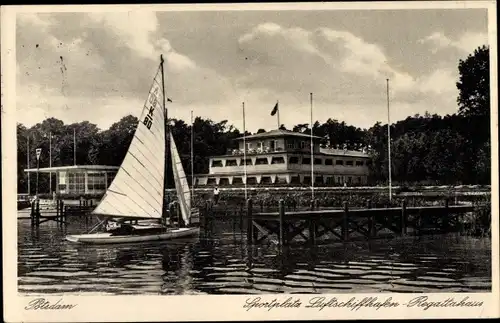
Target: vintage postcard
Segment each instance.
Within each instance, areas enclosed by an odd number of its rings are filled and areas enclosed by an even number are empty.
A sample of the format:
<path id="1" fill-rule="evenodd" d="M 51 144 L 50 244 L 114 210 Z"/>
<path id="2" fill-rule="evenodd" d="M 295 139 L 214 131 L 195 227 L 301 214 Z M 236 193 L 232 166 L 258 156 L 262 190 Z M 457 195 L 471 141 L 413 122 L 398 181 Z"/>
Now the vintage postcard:
<path id="1" fill-rule="evenodd" d="M 497 23 L 495 1 L 406 2 L 69 6 L 2 6 L 2 164 L 3 296 L 6 322 L 79 322 L 374 319 L 395 318 L 491 318 L 499 316 L 498 189 Z"/>

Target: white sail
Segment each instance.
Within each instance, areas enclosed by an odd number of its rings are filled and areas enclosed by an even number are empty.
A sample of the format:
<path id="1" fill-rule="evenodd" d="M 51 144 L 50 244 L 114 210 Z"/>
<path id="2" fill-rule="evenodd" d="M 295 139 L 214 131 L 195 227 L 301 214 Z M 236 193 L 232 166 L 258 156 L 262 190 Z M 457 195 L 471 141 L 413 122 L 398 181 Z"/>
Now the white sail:
<path id="1" fill-rule="evenodd" d="M 191 212 L 191 202 L 190 189 L 188 183 L 175 142 L 172 134 L 170 131 L 170 150 L 171 154 L 173 175 L 175 183 L 176 190 L 182 216 L 185 223 L 187 226 L 190 222 Z"/>
<path id="2" fill-rule="evenodd" d="M 147 99 L 143 108 L 136 131 L 121 166 L 103 198 L 93 213 L 119 217 L 152 218 L 161 218 L 163 209 L 165 164 L 165 114 L 163 102 L 162 80 L 161 65 L 156 74 Z"/>

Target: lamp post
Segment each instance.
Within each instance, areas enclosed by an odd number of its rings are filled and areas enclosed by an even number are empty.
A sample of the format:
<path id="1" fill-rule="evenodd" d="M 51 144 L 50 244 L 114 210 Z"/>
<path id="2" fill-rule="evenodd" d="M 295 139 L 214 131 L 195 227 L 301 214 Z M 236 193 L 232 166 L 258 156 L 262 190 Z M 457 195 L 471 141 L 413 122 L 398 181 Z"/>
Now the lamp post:
<path id="1" fill-rule="evenodd" d="M 39 162 L 42 149 L 41 148 L 37 148 L 36 151 L 37 165 L 37 169 L 36 186 L 36 197 L 38 197 L 38 192 L 39 174 Z"/>

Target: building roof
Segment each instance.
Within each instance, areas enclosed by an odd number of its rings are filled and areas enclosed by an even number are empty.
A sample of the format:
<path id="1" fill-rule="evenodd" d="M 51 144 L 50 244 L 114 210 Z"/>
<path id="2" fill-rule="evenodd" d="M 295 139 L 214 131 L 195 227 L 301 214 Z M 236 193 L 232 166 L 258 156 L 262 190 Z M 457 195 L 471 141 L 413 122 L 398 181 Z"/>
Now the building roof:
<path id="1" fill-rule="evenodd" d="M 37 168 L 26 169 L 23 171 L 28 172 L 36 172 L 45 173 L 56 172 L 72 170 L 91 170 L 89 171 L 96 170 L 104 171 L 109 170 L 118 170 L 119 168 L 118 166 L 96 165 L 75 165 L 71 166 L 67 166 L 51 167 L 41 168 L 37 169 Z"/>
<path id="2" fill-rule="evenodd" d="M 236 139 L 234 140 L 243 140 L 243 138 L 248 139 L 257 139 L 273 137 L 286 137 L 290 136 L 304 138 L 308 138 L 312 137 L 308 134 L 301 133 L 288 130 L 279 129 L 275 129 L 270 131 L 257 134 L 251 135 L 244 137 L 243 136 Z M 313 136 L 314 139 L 321 139 L 323 138 L 317 136 Z"/>
<path id="3" fill-rule="evenodd" d="M 326 148 L 320 148 L 320 152 L 326 155 L 342 156 L 357 157 L 364 157 L 366 158 L 371 157 L 366 153 L 361 151 L 349 150 L 338 149 Z"/>

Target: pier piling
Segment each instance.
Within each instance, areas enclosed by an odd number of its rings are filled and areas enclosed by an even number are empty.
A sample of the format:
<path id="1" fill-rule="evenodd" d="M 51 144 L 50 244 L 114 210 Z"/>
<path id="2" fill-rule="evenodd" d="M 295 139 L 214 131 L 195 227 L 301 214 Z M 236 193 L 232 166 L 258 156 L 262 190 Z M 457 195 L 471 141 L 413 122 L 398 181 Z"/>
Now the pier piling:
<path id="1" fill-rule="evenodd" d="M 280 245 L 284 245 L 285 243 L 283 233 L 283 219 L 285 215 L 285 210 L 284 203 L 283 199 L 280 199 L 279 202 L 279 243 Z"/>
<path id="2" fill-rule="evenodd" d="M 250 244 L 252 244 L 253 232 L 253 225 L 252 218 L 253 220 L 252 211 L 252 201 L 250 197 L 246 202 L 246 207 L 247 227 L 247 242 Z"/>
<path id="3" fill-rule="evenodd" d="M 407 217 L 406 204 L 407 204 L 406 200 L 403 200 L 401 210 L 401 218 L 400 225 L 401 235 L 406 235 L 407 233 Z"/>
<path id="4" fill-rule="evenodd" d="M 342 238 L 344 241 L 348 241 L 349 239 L 349 214 L 348 205 L 347 201 L 344 201 L 343 204 L 344 214 L 343 212 L 343 217 L 342 230 L 341 228 L 342 234 Z"/>
<path id="5" fill-rule="evenodd" d="M 445 206 L 444 210 L 444 214 L 442 218 L 442 230 L 443 232 L 447 232 L 449 228 L 449 200 L 447 197 L 444 202 L 444 206 Z"/>

